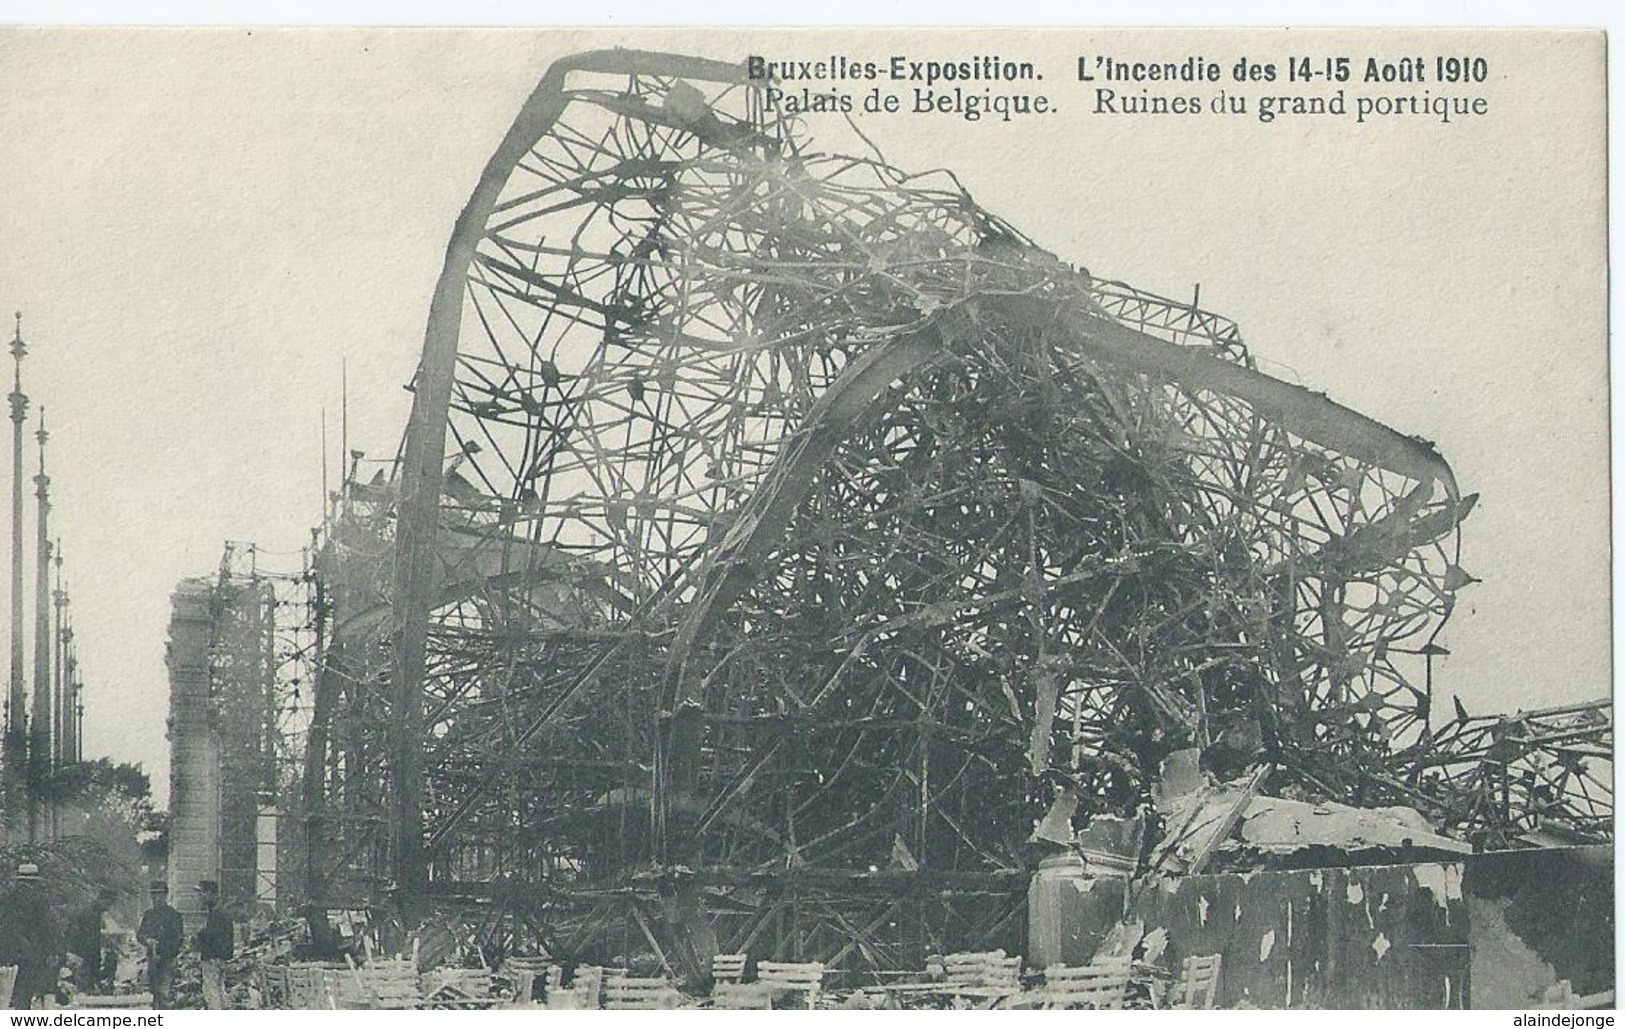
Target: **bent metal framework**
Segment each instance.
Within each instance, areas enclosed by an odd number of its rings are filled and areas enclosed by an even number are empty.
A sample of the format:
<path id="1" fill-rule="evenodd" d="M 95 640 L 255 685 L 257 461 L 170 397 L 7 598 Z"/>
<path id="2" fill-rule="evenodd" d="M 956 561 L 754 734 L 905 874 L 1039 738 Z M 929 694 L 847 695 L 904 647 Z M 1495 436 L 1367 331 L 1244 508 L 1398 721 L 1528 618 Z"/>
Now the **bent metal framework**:
<path id="1" fill-rule="evenodd" d="M 1273 890 L 1306 919 L 1329 882 L 1354 897 L 1359 864 L 1387 867 L 1375 958 L 1426 960 L 1446 1004 L 1466 987 L 1465 951 L 1451 952 L 1463 854 L 1612 841 L 1611 708 L 1606 700 L 1508 716 L 1469 716 L 1432 693 L 1436 635 L 1473 579 L 1460 562 L 1460 528 L 1476 501 L 1431 444 L 1259 370 L 1232 322 L 1069 265 L 975 202 L 949 172 L 915 176 L 872 153 L 826 153 L 764 104 L 764 88 L 740 64 L 617 49 L 554 63 L 488 162 L 445 251 L 399 459 L 371 479 L 349 469 L 307 574 L 273 581 L 235 566 L 177 596 L 176 640 L 203 646 L 228 698 L 234 676 L 254 678 L 267 633 L 294 631 L 314 706 L 243 781 L 271 774 L 281 785 L 284 891 L 320 908 L 383 910 L 409 928 L 433 923 L 473 953 L 621 967 L 641 956 L 685 989 L 712 976 L 714 954 L 821 964 L 826 990 L 877 989 L 942 954 L 1006 952 L 1037 970 L 1125 954 L 1150 981 L 1215 952 L 1204 891 Z M 252 850 L 255 806 L 225 783 L 221 847 Z M 1300 964 L 1286 999 L 1339 1000 L 1333 968 Z M 1269 1000 L 1236 959 L 1218 981 L 1219 1004 Z M 1378 970 L 1369 989 L 1400 1005 L 1414 977 Z M 292 596 L 309 620 L 291 631 L 263 614 Z M 262 677 L 242 705 L 264 706 Z"/>

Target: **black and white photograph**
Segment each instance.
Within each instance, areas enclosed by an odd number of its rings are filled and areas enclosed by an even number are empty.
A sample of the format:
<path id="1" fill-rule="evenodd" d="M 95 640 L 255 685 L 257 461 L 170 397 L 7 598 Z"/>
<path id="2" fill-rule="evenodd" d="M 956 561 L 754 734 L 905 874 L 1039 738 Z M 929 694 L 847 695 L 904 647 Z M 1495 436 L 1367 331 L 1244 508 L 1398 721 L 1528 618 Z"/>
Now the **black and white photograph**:
<path id="1" fill-rule="evenodd" d="M 1616 995 L 1610 553 L 1606 35 L 1585 29 L 2 27 L 0 43 L 0 280 L 11 440 L 0 798 L 0 1009 L 427 1010 L 468 1022 L 496 1010 L 861 1010 L 1614 1009 Z"/>

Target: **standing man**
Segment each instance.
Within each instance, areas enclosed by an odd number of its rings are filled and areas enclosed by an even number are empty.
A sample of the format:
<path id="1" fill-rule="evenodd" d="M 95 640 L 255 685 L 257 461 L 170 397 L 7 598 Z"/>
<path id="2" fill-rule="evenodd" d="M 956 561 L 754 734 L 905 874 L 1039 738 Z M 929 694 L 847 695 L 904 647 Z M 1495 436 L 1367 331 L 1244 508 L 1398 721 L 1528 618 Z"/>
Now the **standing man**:
<path id="1" fill-rule="evenodd" d="M 233 957 L 234 945 L 234 928 L 231 921 L 220 908 L 218 882 L 205 879 L 197 885 L 205 912 L 205 923 L 195 939 L 201 962 L 203 996 L 206 1008 L 217 1010 L 225 1008 L 224 971 L 225 963 Z"/>
<path id="2" fill-rule="evenodd" d="M 18 1009 L 30 1009 L 45 993 L 54 992 L 61 961 L 56 921 L 38 864 L 25 862 L 18 865 L 9 890 L 0 896 L 0 965 L 16 965 L 18 970 L 12 996 L 12 1006 Z"/>
<path id="3" fill-rule="evenodd" d="M 137 939 L 146 947 L 148 975 L 153 1009 L 166 1009 L 172 1006 L 172 989 L 177 959 L 184 939 L 180 913 L 168 904 L 168 887 L 163 881 L 154 881 L 149 888 L 153 904 L 143 915 L 137 929 Z"/>
<path id="4" fill-rule="evenodd" d="M 98 893 L 95 900 L 74 915 L 69 924 L 67 944 L 69 951 L 81 959 L 78 987 L 82 993 L 106 993 L 108 973 L 104 960 L 103 922 L 107 912 L 117 900 L 117 891 L 103 887 Z"/>

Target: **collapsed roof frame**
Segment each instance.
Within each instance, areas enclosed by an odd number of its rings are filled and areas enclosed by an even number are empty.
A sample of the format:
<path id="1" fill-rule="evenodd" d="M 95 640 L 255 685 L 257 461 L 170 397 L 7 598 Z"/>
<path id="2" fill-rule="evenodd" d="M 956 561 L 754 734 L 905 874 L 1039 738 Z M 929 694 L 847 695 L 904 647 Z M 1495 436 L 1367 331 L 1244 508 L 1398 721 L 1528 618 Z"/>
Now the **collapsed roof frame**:
<path id="1" fill-rule="evenodd" d="M 387 880 L 421 911 L 432 867 L 454 893 L 474 877 L 597 883 L 681 868 L 717 881 L 749 881 L 778 868 L 858 877 L 920 866 L 944 875 L 1008 873 L 1019 866 L 1023 829 L 1060 789 L 1085 795 L 1084 813 L 1135 803 L 1158 754 L 1191 743 L 1243 762 L 1264 751 L 1310 789 L 1357 802 L 1395 799 L 1394 755 L 1432 739 L 1431 674 L 1419 675 L 1460 585 L 1457 527 L 1471 506 L 1433 446 L 1254 368 L 1233 324 L 1209 313 L 1066 267 L 973 203 L 950 175 L 908 176 L 878 160 L 816 154 L 790 124 L 767 117 L 757 90 L 734 65 L 670 55 L 608 50 L 564 59 L 550 68 L 490 160 L 453 233 L 433 301 L 394 495 L 369 507 L 372 557 L 334 575 L 362 579 L 388 624 L 361 618 L 329 667 L 347 681 L 353 718 L 376 727 L 342 763 L 370 780 L 372 840 L 339 847 L 353 858 L 388 825 Z M 472 859 L 519 837 L 526 861 Z M 668 905 L 695 928 L 692 888 Z M 874 944 L 854 928 L 842 956 Z M 672 939 L 636 917 L 651 946 Z"/>

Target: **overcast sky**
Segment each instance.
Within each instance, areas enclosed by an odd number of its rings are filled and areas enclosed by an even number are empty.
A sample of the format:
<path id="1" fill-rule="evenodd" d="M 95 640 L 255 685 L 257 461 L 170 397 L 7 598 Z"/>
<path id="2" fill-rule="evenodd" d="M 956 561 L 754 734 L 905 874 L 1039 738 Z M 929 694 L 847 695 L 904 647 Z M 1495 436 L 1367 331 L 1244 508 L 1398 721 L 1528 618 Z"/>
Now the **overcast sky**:
<path id="1" fill-rule="evenodd" d="M 1440 446 L 1466 491 L 1484 494 L 1465 531 L 1464 565 L 1486 581 L 1462 595 L 1438 681 L 1476 712 L 1604 696 L 1609 687 L 1602 47 L 1599 38 L 1433 37 L 1377 44 L 1339 36 L 1015 34 L 892 35 L 845 39 L 841 53 L 961 57 L 984 53 L 1038 60 L 1060 113 L 1012 125 L 937 117 L 863 122 L 892 162 L 907 169 L 950 166 L 980 202 L 1065 259 L 1150 290 L 1184 298 L 1200 282 L 1204 306 L 1237 320 L 1262 366 Z M 714 31 L 667 39 L 543 30 L 496 32 L 105 31 L 0 29 L 0 310 L 24 310 L 25 390 L 49 411 L 54 534 L 62 536 L 87 689 L 87 753 L 143 763 L 167 801 L 165 632 L 174 584 L 216 568 L 223 540 L 254 540 L 292 566 L 320 511 L 320 414 L 327 408 L 335 464 L 341 359 L 349 362 L 351 445 L 385 456 L 397 445 L 431 291 L 452 222 L 496 143 L 549 61 L 572 50 L 622 44 L 739 59 L 823 57 L 834 41 L 811 36 L 733 37 Z M 1359 126 L 1343 120 L 1133 119 L 1090 114 L 1086 89 L 1070 79 L 1073 55 L 1112 52 L 1129 59 L 1283 59 L 1290 53 L 1418 51 L 1486 54 L 1491 115 L 1446 126 L 1419 117 Z"/>

